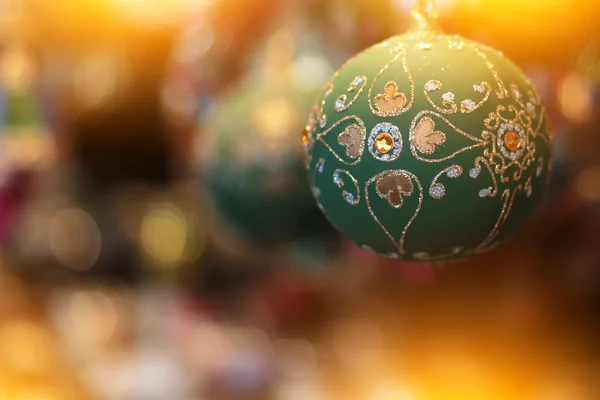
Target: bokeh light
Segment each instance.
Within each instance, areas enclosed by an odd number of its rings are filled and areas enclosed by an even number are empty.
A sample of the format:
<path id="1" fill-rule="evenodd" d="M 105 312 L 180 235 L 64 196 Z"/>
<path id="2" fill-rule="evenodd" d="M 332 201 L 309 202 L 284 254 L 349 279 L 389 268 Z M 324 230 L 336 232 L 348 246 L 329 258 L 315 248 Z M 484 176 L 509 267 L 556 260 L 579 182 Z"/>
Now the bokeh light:
<path id="1" fill-rule="evenodd" d="M 94 350 L 107 345 L 116 332 L 118 325 L 121 321 L 122 315 L 114 298 L 110 297 L 101 291 L 85 291 L 73 293 L 70 297 L 68 304 L 68 319 L 67 328 L 73 344 L 81 349 Z"/>
<path id="2" fill-rule="evenodd" d="M 396 384 L 387 383 L 383 383 L 376 386 L 369 398 L 369 400 L 417 400 L 416 396 L 411 393 L 409 389 L 400 386 Z"/>
<path id="3" fill-rule="evenodd" d="M 49 335 L 40 325 L 27 321 L 11 321 L 0 326 L 0 346 L 2 357 L 0 364 L 0 369 L 3 367 L 24 373 L 39 374 L 48 373 L 52 365 L 54 355 L 52 349 L 52 339 Z"/>
<path id="4" fill-rule="evenodd" d="M 318 364 L 318 360 L 316 351 L 314 347 L 309 341 L 301 339 L 284 339 L 273 342 L 273 346 L 276 356 L 276 364 L 280 373 L 293 379 L 303 379 L 315 374 Z"/>
<path id="5" fill-rule="evenodd" d="M 600 203 L 600 166 L 592 166 L 581 171 L 578 175 L 576 181 L 576 188 L 579 195 L 584 201 L 592 203 Z"/>
<path id="6" fill-rule="evenodd" d="M 562 82 L 559 88 L 559 98 L 561 109 L 566 118 L 575 123 L 585 123 L 591 118 L 593 110 L 593 101 L 592 88 L 590 84 L 583 75 L 576 74 L 569 74 Z"/>
<path id="7" fill-rule="evenodd" d="M 36 71 L 36 67 L 31 52 L 27 51 L 23 45 L 14 44 L 0 52 L 0 78 L 3 86 L 9 90 L 21 91 L 27 89 L 32 85 Z"/>
<path id="8" fill-rule="evenodd" d="M 49 224 L 48 233 L 49 247 L 54 256 L 66 267 L 76 270 L 86 270 L 91 268 L 96 262 L 101 252 L 102 244 L 101 233 L 96 223 L 90 214 L 81 209 L 75 208 L 66 208 L 58 211 L 51 220 Z"/>
<path id="9" fill-rule="evenodd" d="M 180 263 L 196 260 L 203 252 L 206 241 L 206 235 L 204 229 L 197 216 L 182 211 L 179 207 L 172 203 L 158 203 L 149 205 L 141 220 L 139 234 L 140 245 L 146 255 L 152 260 L 152 264 L 161 268 L 170 268 L 177 267 Z"/>
<path id="10" fill-rule="evenodd" d="M 73 77 L 73 86 L 75 101 L 85 110 L 93 110 L 108 106 L 115 98 L 124 73 L 124 64 L 117 59 L 118 55 L 110 51 L 97 51 L 90 54 L 81 61 L 80 61 L 75 70 Z"/>
<path id="11" fill-rule="evenodd" d="M 228 192 L 213 204 L 202 195 L 208 159 L 218 153 L 210 142 L 223 140 L 227 155 L 221 165 L 240 167 L 216 173 L 217 181 L 285 196 L 304 181 L 303 160 L 296 167 L 302 180 L 281 168 L 301 146 L 299 139 L 309 108 L 321 100 L 311 97 L 351 55 L 387 36 L 405 32 L 413 0 L 0 0 L 0 196 L 3 206 L 0 225 L 16 225 L 0 240 L 0 400 L 257 400 L 595 400 L 600 398 L 598 306 L 600 302 L 600 212 L 599 121 L 600 50 L 597 0 L 436 0 L 444 30 L 496 47 L 527 72 L 541 92 L 549 119 L 555 124 L 555 174 L 543 211 L 507 245 L 485 255 L 447 265 L 408 264 L 378 258 L 314 224 L 307 212 L 292 216 L 259 199 L 267 211 L 255 220 L 261 229 L 273 215 L 277 241 L 260 241 L 230 232 L 231 225 L 218 224 L 218 208 L 241 197 Z M 215 112 L 225 100 L 237 105 L 218 116 L 226 126 L 214 133 Z M 302 226 L 297 234 L 281 234 L 294 224 Z M 248 179 L 235 174 L 259 166 Z M 239 212 L 250 197 L 233 206 Z"/>

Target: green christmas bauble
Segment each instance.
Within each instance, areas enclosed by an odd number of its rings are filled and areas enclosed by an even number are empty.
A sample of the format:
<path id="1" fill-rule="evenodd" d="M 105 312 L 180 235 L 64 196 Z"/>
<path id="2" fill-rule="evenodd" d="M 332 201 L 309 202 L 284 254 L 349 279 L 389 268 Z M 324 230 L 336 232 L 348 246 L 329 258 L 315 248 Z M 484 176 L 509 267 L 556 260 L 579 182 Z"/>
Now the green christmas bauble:
<path id="1" fill-rule="evenodd" d="M 249 82 L 217 103 L 209 118 L 205 141 L 204 179 L 220 218 L 241 235 L 256 242 L 269 243 L 284 241 L 296 236 L 302 229 L 303 218 L 308 216 L 322 218 L 312 199 L 311 191 L 304 177 L 304 157 L 301 146 L 297 143 L 297 132 L 302 129 L 304 118 L 316 95 L 315 91 L 305 93 L 292 88 L 277 86 L 263 86 L 253 82 Z"/>
<path id="2" fill-rule="evenodd" d="M 220 219 L 247 241 L 274 246 L 301 237 L 322 237 L 328 225 L 313 199 L 305 174 L 303 149 L 297 138 L 305 123 L 305 118 L 321 88 L 334 70 L 331 50 L 321 44 L 322 40 L 296 2 L 292 2 L 283 9 L 277 22 L 253 61 L 245 79 L 236 87 L 217 101 L 214 108 L 207 116 L 206 132 L 202 151 L 205 158 L 203 163 L 205 183 Z"/>
<path id="3" fill-rule="evenodd" d="M 541 202 L 551 164 L 552 137 L 544 108 L 534 87 L 519 69 L 498 51 L 461 37 L 432 33 L 414 32 L 387 40 L 364 51 L 345 64 L 333 77 L 324 90 L 310 117 L 302 136 L 305 147 L 309 181 L 320 207 L 338 229 L 356 243 L 380 255 L 402 260 L 429 261 L 464 257 L 490 249 L 519 229 Z"/>

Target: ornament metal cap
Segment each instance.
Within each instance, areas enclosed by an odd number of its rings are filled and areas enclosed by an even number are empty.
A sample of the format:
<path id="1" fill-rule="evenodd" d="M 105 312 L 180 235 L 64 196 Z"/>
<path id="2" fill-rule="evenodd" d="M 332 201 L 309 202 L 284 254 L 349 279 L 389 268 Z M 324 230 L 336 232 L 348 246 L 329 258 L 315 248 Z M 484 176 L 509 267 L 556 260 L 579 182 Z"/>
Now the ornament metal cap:
<path id="1" fill-rule="evenodd" d="M 433 0 L 416 0 L 411 12 L 413 20 L 411 28 L 412 32 L 428 34 L 437 32 L 441 32 L 441 27 L 439 24 L 439 14 L 437 9 Z"/>

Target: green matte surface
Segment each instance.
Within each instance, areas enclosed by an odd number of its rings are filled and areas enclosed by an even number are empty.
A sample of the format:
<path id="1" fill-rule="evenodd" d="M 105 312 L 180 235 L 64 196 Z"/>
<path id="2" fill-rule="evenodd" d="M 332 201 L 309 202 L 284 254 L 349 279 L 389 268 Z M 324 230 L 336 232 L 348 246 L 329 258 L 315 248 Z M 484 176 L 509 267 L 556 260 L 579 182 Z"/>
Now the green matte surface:
<path id="1" fill-rule="evenodd" d="M 338 229 L 357 244 L 387 257 L 419 261 L 465 257 L 489 249 L 519 229 L 540 203 L 545 189 L 551 156 L 551 142 L 542 105 L 534 105 L 535 116 L 530 121 L 531 130 L 527 130 L 523 117 L 519 120 L 526 131 L 529 149 L 523 155 L 532 158 L 519 179 L 512 179 L 517 166 L 508 168 L 504 175 L 510 177 L 509 182 L 500 182 L 500 174 L 495 171 L 499 191 L 495 197 L 479 197 L 480 190 L 493 186 L 492 176 L 483 164 L 480 175 L 475 179 L 468 176 L 477 156 L 500 165 L 501 159 L 487 157 L 484 151 L 493 152 L 491 140 L 483 146 L 467 150 L 445 161 L 425 162 L 412 155 L 409 135 L 412 123 L 421 111 L 428 110 L 438 113 L 429 115 L 435 122 L 435 130 L 445 133 L 446 143 L 437 146 L 432 154 L 427 155 L 416 150 L 419 156 L 430 159 L 443 158 L 476 143 L 452 129 L 440 116 L 461 130 L 477 138 L 484 139 L 485 119 L 501 105 L 508 111 L 510 106 L 531 117 L 525 106 L 530 100 L 529 91 L 536 91 L 517 67 L 494 50 L 459 37 L 439 36 L 422 45 L 419 39 L 404 35 L 372 47 L 348 62 L 332 79 L 333 90 L 329 96 L 323 91 L 318 104 L 322 111 L 313 116 L 318 122 L 324 113 L 328 121 L 323 128 L 317 121 L 310 134 L 314 141 L 306 147 L 309 180 L 323 211 Z M 423 187 L 423 203 L 411 226 L 405 229 L 418 208 L 420 192 L 415 179 L 411 179 L 414 189 L 412 195 L 403 195 L 404 205 L 399 208 L 392 207 L 388 201 L 377 194 L 375 184 L 370 185 L 367 194 L 366 181 L 387 170 L 401 170 L 414 174 Z M 396 116 L 376 116 L 369 105 L 389 81 L 394 81 L 410 102 L 410 81 L 400 58 L 378 76 L 386 64 L 403 52 L 414 83 L 415 101 L 408 110 Z M 403 144 L 400 155 L 395 161 L 385 162 L 377 159 L 371 154 L 367 140 L 373 127 L 382 122 L 389 122 L 399 128 Z M 348 156 L 337 138 L 347 127 L 361 120 L 366 129 L 362 159 L 354 165 L 357 160 Z M 444 87 L 429 94 L 436 105 L 443 108 L 442 93 L 451 92 L 456 96 L 457 113 L 443 114 L 434 110 L 424 94 L 424 87 L 429 80 L 439 80 Z M 446 187 L 446 195 L 438 200 L 429 195 L 429 189 L 435 176 L 451 165 L 460 165 L 463 170 L 462 175 L 454 180 L 444 175 L 437 181 Z M 346 94 L 350 103 L 358 91 L 349 91 L 349 86 L 358 75 L 367 77 L 364 89 L 348 109 L 340 112 L 333 108 L 339 95 Z M 482 106 L 470 113 L 461 113 L 460 102 L 469 98 L 477 102 L 485 96 L 473 89 L 483 82 L 489 83 L 491 90 L 489 98 Z M 349 176 L 341 173 L 345 185 L 340 188 L 334 182 L 333 175 L 336 168 L 348 171 L 358 182 L 358 193 Z M 504 99 L 498 97 L 499 85 L 484 57 L 493 65 L 506 89 Z M 342 195 L 344 190 L 361 197 L 357 205 L 349 204 Z M 377 223 L 367 207 L 366 194 L 369 198 L 373 213 L 392 236 L 393 241 Z M 510 88 L 513 83 L 522 94 L 521 106 Z M 530 178 L 532 192 L 526 196 L 524 188 Z M 517 114 L 504 111 L 503 116 L 515 120 Z M 324 162 L 322 172 L 316 169 L 320 159 Z M 401 236 L 406 229 L 404 247 L 400 246 Z M 338 121 L 350 116 L 354 118 L 335 125 Z M 479 49 L 484 56 L 478 55 L 474 48 Z M 494 233 L 497 222 L 499 229 Z"/>

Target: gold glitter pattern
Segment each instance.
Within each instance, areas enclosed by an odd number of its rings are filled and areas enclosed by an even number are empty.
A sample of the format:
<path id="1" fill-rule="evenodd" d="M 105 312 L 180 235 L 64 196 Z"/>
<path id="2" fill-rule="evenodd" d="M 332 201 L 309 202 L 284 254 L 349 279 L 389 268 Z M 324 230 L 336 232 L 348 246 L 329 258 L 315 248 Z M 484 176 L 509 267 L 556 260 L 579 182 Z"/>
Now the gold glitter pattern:
<path id="1" fill-rule="evenodd" d="M 369 101 L 369 107 L 374 114 L 381 117 L 391 117 L 400 115 L 407 112 L 413 106 L 415 95 L 415 89 L 413 77 L 408 67 L 406 55 L 407 51 L 403 46 L 398 53 L 380 71 L 371 84 L 368 95 Z M 404 71 L 408 79 L 410 86 L 410 100 L 407 100 L 406 93 L 400 92 L 399 85 L 394 81 L 388 81 L 385 86 L 382 93 L 378 94 L 373 98 L 374 87 L 384 73 L 398 60 L 401 60 Z"/>
<path id="2" fill-rule="evenodd" d="M 387 173 L 380 177 L 376 182 L 376 189 L 377 193 L 382 199 L 386 199 L 391 206 L 395 208 L 399 208 L 403 206 L 403 196 L 411 196 L 414 190 L 411 178 L 405 174 L 399 174 Z"/>
<path id="3" fill-rule="evenodd" d="M 361 156 L 364 150 L 365 142 L 365 133 L 359 125 L 353 124 L 345 128 L 345 130 L 338 135 L 338 143 L 341 145 L 346 147 L 346 155 L 351 158 L 355 159 Z"/>
<path id="4" fill-rule="evenodd" d="M 413 174 L 407 171 L 401 170 L 389 170 L 376 175 L 367 181 L 365 187 L 365 198 L 369 212 L 374 220 L 378 224 L 394 245 L 398 247 L 398 251 L 402 256 L 406 253 L 404 247 L 407 234 L 410 227 L 417 217 L 422 207 L 423 199 L 423 188 L 418 178 Z M 377 188 L 377 193 L 379 197 L 386 199 L 391 206 L 395 208 L 401 208 L 404 204 L 403 196 L 412 196 L 414 192 L 413 180 L 415 182 L 419 191 L 419 202 L 415 211 L 402 232 L 401 237 L 399 242 L 395 239 L 373 211 L 369 197 L 369 188 L 375 181 Z"/>
<path id="5" fill-rule="evenodd" d="M 421 161 L 428 162 L 440 162 L 448 160 L 463 152 L 479 147 L 485 146 L 488 142 L 470 135 L 457 127 L 444 117 L 433 111 L 426 110 L 419 113 L 414 119 L 411 125 L 410 132 L 411 151 L 415 157 Z M 476 143 L 475 145 L 468 146 L 456 151 L 450 155 L 442 158 L 434 159 L 430 159 L 422 157 L 419 152 L 426 155 L 430 155 L 434 153 L 437 145 L 445 143 L 446 139 L 446 135 L 440 131 L 435 131 L 435 121 L 430 116 L 440 119 L 449 126 L 456 132 L 466 138 Z"/>
<path id="6" fill-rule="evenodd" d="M 474 85 L 474 91 L 481 93 L 480 91 L 481 89 L 485 90 L 485 95 L 480 101 L 476 103 L 469 99 L 462 101 L 460 111 L 467 114 L 473 112 L 479 108 L 488 101 L 492 92 L 492 88 L 487 82 L 483 82 L 478 85 Z"/>
<path id="7" fill-rule="evenodd" d="M 363 91 L 367 84 L 367 77 L 363 75 L 361 76 L 357 76 L 349 85 L 347 89 L 347 93 L 354 93 L 354 96 L 348 101 L 348 94 L 341 94 L 337 99 L 334 107 L 337 112 L 342 112 L 346 110 L 351 107 L 358 98 Z"/>
<path id="8" fill-rule="evenodd" d="M 516 181 L 520 180 L 523 172 L 529 168 L 535 159 L 535 143 L 529 140 L 529 136 L 534 136 L 533 132 L 531 119 L 526 115 L 526 111 L 518 108 L 511 104 L 508 107 L 508 114 L 506 106 L 501 105 L 497 106 L 496 111 L 488 114 L 490 115 L 484 120 L 484 124 L 487 129 L 482 132 L 482 138 L 490 139 L 492 146 L 492 150 L 486 149 L 483 153 L 494 167 L 495 172 L 500 175 L 500 181 L 503 183 L 509 182 L 512 178 L 507 174 L 509 170 L 513 170 L 512 179 Z M 503 136 L 510 127 L 525 133 L 522 135 L 522 143 L 517 152 L 511 153 L 505 148 Z"/>
<path id="9" fill-rule="evenodd" d="M 340 174 L 345 174 L 352 182 L 356 190 L 356 194 L 354 194 L 345 190 L 342 191 L 342 196 L 346 202 L 354 206 L 358 205 L 360 202 L 360 188 L 358 183 L 356 179 L 352 175 L 349 171 L 341 169 L 336 169 L 334 172 L 334 181 L 338 187 L 342 188 L 345 186 L 345 182 Z"/>
<path id="10" fill-rule="evenodd" d="M 515 198 L 516 194 L 522 191 L 522 185 L 518 185 L 512 193 L 511 197 L 511 189 L 505 189 L 501 197 L 504 201 L 504 203 L 498 219 L 489 235 L 486 238 L 475 250 L 476 253 L 482 252 L 488 249 L 490 244 L 491 244 L 498 234 L 501 226 L 505 223 L 512 208 Z"/>
<path id="11" fill-rule="evenodd" d="M 487 197 L 493 197 L 497 196 L 499 189 L 497 180 L 494 172 L 489 162 L 486 158 L 481 157 L 477 157 L 474 164 L 476 168 L 481 170 L 481 164 L 485 165 L 485 166 L 489 173 L 493 181 L 494 186 L 487 189 Z"/>
<path id="12" fill-rule="evenodd" d="M 316 139 L 325 145 L 334 156 L 339 161 L 346 165 L 356 165 L 361 161 L 364 150 L 364 138 L 366 135 L 366 129 L 362 120 L 356 116 L 348 116 L 339 120 L 331 126 L 326 130 L 316 135 Z M 352 131 L 356 128 L 363 139 L 363 144 L 358 146 L 358 150 L 360 150 L 360 154 L 354 158 L 354 161 L 349 162 L 343 159 L 324 139 L 324 137 L 340 125 L 348 121 L 353 121 L 357 123 L 348 126 L 353 128 Z M 346 147 L 346 153 L 348 152 L 348 147 Z M 355 153 L 353 149 L 351 154 Z M 338 144 L 339 142 L 339 135 L 338 137 Z M 351 155 L 347 154 L 349 156 Z"/>
<path id="13" fill-rule="evenodd" d="M 411 142 L 413 146 L 423 154 L 433 154 L 437 145 L 443 145 L 446 141 L 446 137 L 444 133 L 440 131 L 435 131 L 435 123 L 431 118 L 425 117 L 420 120 L 416 125 L 414 130 L 411 130 Z"/>
<path id="14" fill-rule="evenodd" d="M 434 178 L 430 186 L 430 190 L 429 192 L 430 196 L 436 199 L 440 199 L 445 196 L 446 192 L 446 188 L 443 184 L 438 182 L 438 181 L 445 173 L 449 178 L 454 179 L 459 178 L 463 173 L 463 168 L 459 165 L 451 165 L 438 173 Z"/>
<path id="15" fill-rule="evenodd" d="M 489 59 L 487 55 L 479 48 L 481 47 L 471 44 L 471 48 L 475 51 L 477 55 L 483 59 L 495 80 L 498 87 L 496 94 L 499 99 L 503 99 L 508 97 L 508 92 L 496 69 Z"/>
<path id="16" fill-rule="evenodd" d="M 447 259 L 455 256 L 463 251 L 464 247 L 460 246 L 456 246 L 452 248 L 450 253 L 437 256 L 432 256 L 426 252 L 419 252 L 412 254 L 413 258 L 423 261 L 439 261 Z"/>
<path id="17" fill-rule="evenodd" d="M 458 107 L 454 100 L 453 95 L 449 98 L 443 98 L 442 104 L 445 108 L 439 107 L 433 100 L 430 96 L 430 92 L 440 91 L 443 87 L 443 84 L 437 80 L 431 80 L 425 84 L 423 92 L 427 100 L 432 107 L 437 111 L 444 114 L 452 114 L 457 113 Z"/>
<path id="18" fill-rule="evenodd" d="M 377 95 L 374 100 L 376 109 L 380 112 L 390 115 L 399 114 L 407 102 L 406 95 L 400 91 L 398 86 L 395 82 L 391 81 L 385 85 L 383 93 Z"/>

